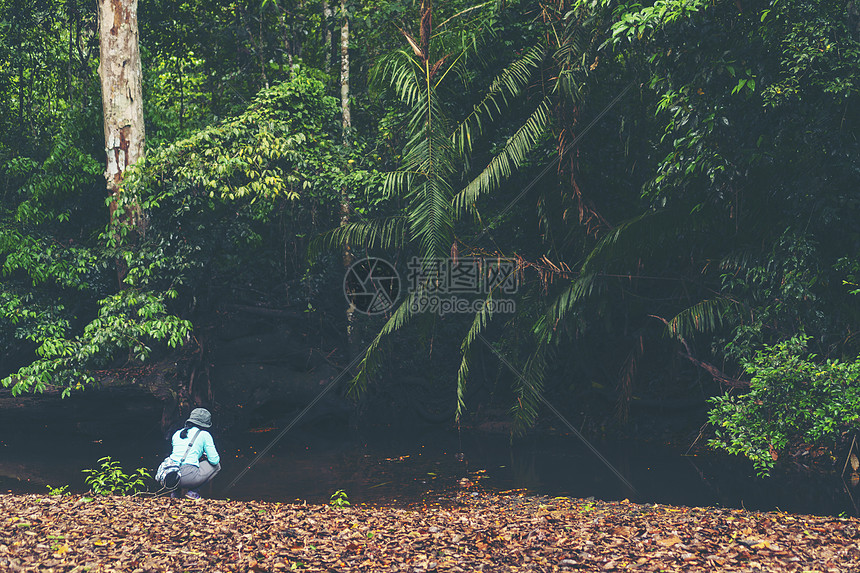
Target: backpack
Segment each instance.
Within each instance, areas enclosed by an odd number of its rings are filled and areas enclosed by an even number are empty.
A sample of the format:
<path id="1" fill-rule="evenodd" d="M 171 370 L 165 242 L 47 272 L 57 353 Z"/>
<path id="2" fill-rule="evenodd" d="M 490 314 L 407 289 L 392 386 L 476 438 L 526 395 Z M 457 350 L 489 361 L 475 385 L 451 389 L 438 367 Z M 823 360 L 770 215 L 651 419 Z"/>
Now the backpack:
<path id="1" fill-rule="evenodd" d="M 181 475 L 180 467 L 184 462 L 190 451 L 201 430 L 198 428 L 188 445 L 182 459 L 177 463 L 169 456 L 164 459 L 156 470 L 155 479 L 160 485 L 170 491 L 174 490 L 179 486 Z"/>

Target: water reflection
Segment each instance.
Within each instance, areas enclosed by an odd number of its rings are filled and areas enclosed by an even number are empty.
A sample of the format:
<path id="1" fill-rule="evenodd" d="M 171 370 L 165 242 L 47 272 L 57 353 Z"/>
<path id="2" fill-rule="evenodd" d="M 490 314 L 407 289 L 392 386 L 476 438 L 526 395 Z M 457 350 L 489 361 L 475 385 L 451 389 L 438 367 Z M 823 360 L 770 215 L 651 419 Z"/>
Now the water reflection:
<path id="1" fill-rule="evenodd" d="M 226 488 L 274 436 L 275 432 L 216 437 L 224 468 L 208 496 L 245 500 L 328 502 L 333 491 L 345 489 L 352 504 L 367 503 L 405 504 L 433 501 L 461 488 L 463 477 L 478 487 L 493 491 L 523 489 L 540 494 L 616 500 L 629 498 L 635 501 L 696 506 L 722 506 L 821 514 L 855 513 L 839 478 L 756 479 L 747 463 L 720 455 L 683 456 L 683 451 L 668 446 L 621 443 L 596 444 L 603 454 L 642 494 L 637 498 L 598 460 L 572 436 L 534 437 L 510 443 L 507 436 L 433 429 L 422 432 L 376 431 L 355 434 L 342 428 L 290 432 L 228 492 Z M 109 456 L 120 461 L 127 472 L 139 467 L 155 468 L 166 453 L 168 445 L 156 434 L 119 436 L 113 431 L 98 439 L 55 432 L 31 432 L 9 435 L 0 444 L 0 486 L 5 491 L 46 493 L 46 486 L 70 485 L 70 491 L 84 492 L 82 468 L 96 467 L 99 457 Z"/>

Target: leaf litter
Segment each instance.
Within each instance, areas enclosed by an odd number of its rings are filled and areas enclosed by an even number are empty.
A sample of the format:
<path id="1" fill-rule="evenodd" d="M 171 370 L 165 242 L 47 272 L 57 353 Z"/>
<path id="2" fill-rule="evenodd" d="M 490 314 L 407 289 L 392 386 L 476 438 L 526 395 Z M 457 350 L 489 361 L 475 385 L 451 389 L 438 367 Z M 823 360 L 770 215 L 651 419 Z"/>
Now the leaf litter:
<path id="1" fill-rule="evenodd" d="M 2 495 L 0 501 L 0 571 L 98 573 L 323 571 L 328 572 L 377 571 L 381 572 L 650 571 L 860 572 L 860 519 L 756 512 L 722 508 L 700 508 L 526 496 L 522 491 L 497 494 L 460 491 L 438 506 L 336 508 L 324 505 L 157 498 Z"/>

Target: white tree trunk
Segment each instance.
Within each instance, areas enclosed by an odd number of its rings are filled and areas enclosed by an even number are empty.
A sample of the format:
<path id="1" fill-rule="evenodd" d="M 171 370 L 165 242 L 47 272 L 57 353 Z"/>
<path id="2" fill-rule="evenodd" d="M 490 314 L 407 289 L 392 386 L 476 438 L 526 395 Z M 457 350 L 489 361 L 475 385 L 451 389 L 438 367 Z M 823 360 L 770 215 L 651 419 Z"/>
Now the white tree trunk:
<path id="1" fill-rule="evenodd" d="M 115 203 L 120 191 L 120 185 L 127 167 L 143 157 L 145 140 L 142 100 L 142 73 L 138 39 L 137 0 L 98 0 L 100 51 L 99 73 L 102 92 L 106 164 L 105 176 L 108 190 L 114 197 L 111 207 L 111 216 L 116 209 Z M 120 215 L 137 231 L 142 231 L 138 208 L 132 208 L 132 212 Z"/>
<path id="2" fill-rule="evenodd" d="M 340 8 L 342 21 L 341 34 L 341 76 L 340 74 L 343 138 L 343 144 L 349 147 L 351 135 L 351 113 L 349 99 L 349 21 L 346 6 L 346 0 L 341 0 Z M 351 208 L 347 185 L 342 185 L 340 203 L 341 218 L 340 225 L 345 225 L 350 222 Z M 350 351 L 354 345 L 353 335 L 354 309 L 351 305 L 347 310 L 346 316 L 347 322 L 347 341 Z M 343 265 L 347 268 L 352 264 L 353 258 L 350 245 L 346 242 L 343 249 Z"/>
<path id="3" fill-rule="evenodd" d="M 351 116 L 349 100 L 349 20 L 345 0 L 341 0 L 341 14 L 342 18 L 341 37 L 341 97 L 343 129 L 343 140 L 345 145 L 349 145 L 349 133 L 351 130 Z"/>
<path id="4" fill-rule="evenodd" d="M 325 33 L 324 38 L 325 46 L 324 50 L 325 56 L 325 70 L 327 74 L 331 72 L 332 52 L 332 35 L 331 28 L 329 27 L 333 12 L 327 0 L 323 0 L 323 14 L 324 22 L 323 22 Z"/>
<path id="5" fill-rule="evenodd" d="M 342 19 L 341 36 L 341 80 L 342 132 L 343 144 L 350 147 L 351 129 L 351 114 L 349 98 L 349 25 L 348 14 L 346 10 L 346 0 L 341 0 L 341 15 Z M 348 194 L 348 190 L 345 185 L 341 191 L 341 226 L 349 222 L 351 211 L 351 207 Z M 351 262 L 352 258 L 348 245 L 346 245 L 344 255 L 344 264 L 348 266 Z"/>

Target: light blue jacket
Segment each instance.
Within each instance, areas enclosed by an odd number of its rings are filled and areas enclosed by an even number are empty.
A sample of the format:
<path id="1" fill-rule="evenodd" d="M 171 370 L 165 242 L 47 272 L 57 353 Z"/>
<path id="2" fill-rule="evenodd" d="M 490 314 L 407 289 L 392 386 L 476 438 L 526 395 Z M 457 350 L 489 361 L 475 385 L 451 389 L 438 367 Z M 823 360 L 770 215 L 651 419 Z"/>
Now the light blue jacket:
<path id="1" fill-rule="evenodd" d="M 220 456 L 216 450 L 212 436 L 208 431 L 196 428 L 189 428 L 187 436 L 184 440 L 180 435 L 183 430 L 179 430 L 174 433 L 172 437 L 172 451 L 170 458 L 179 463 L 185 455 L 184 465 L 191 465 L 199 467 L 199 460 L 204 452 L 208 460 L 213 465 L 217 465 L 220 460 Z M 188 445 L 198 431 L 199 433 L 189 451 Z M 186 449 L 188 452 L 187 456 L 185 456 Z"/>

